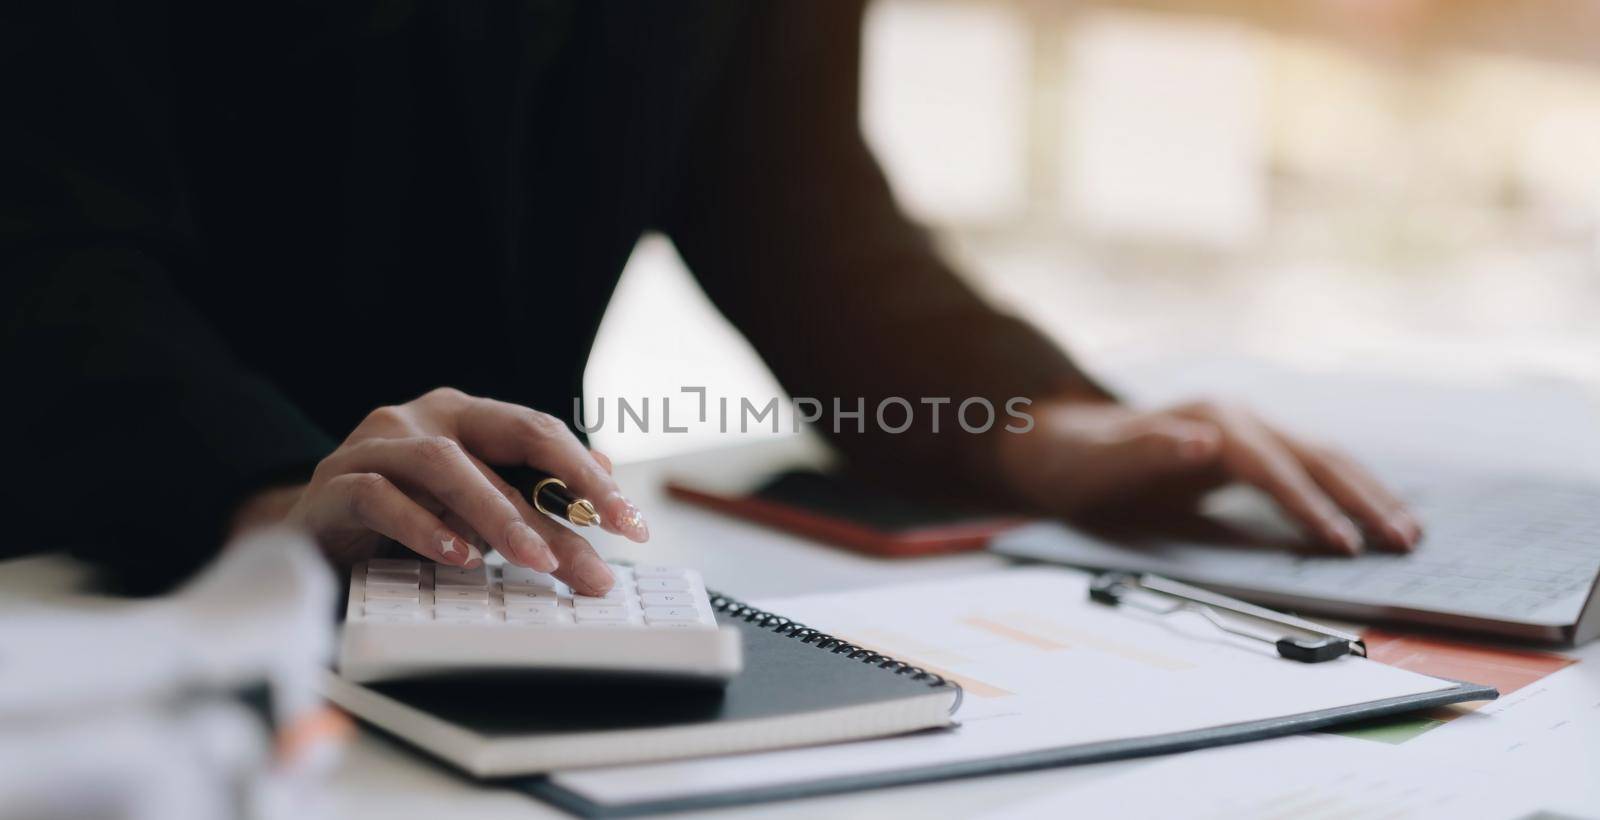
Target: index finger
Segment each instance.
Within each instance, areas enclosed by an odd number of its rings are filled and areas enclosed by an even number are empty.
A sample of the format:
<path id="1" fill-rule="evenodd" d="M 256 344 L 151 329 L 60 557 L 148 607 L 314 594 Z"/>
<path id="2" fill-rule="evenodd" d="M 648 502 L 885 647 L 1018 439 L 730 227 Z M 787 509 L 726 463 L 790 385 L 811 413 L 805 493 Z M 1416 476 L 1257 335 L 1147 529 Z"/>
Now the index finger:
<path id="1" fill-rule="evenodd" d="M 489 462 L 526 464 L 562 479 L 576 495 L 591 500 L 600 514 L 602 528 L 637 542 L 648 540 L 648 529 L 638 508 L 625 498 L 609 472 L 577 438 L 565 423 L 553 416 L 518 405 L 489 399 L 477 399 L 459 417 L 458 436 L 475 454 Z"/>

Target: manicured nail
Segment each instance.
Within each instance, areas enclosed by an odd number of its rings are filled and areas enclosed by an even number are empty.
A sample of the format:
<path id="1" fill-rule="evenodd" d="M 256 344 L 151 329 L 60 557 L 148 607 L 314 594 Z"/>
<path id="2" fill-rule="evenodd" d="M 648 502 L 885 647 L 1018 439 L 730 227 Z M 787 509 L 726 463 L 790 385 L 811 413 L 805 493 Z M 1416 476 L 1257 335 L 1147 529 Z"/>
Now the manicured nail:
<path id="1" fill-rule="evenodd" d="M 633 504 L 618 496 L 622 503 L 622 512 L 617 517 L 617 525 L 619 532 L 634 541 L 639 542 L 647 541 L 649 534 L 648 527 L 639 509 Z"/>
<path id="2" fill-rule="evenodd" d="M 604 562 L 591 558 L 582 560 L 576 574 L 578 579 L 593 593 L 602 594 L 612 586 L 614 579 L 610 569 Z"/>
<path id="3" fill-rule="evenodd" d="M 529 567 L 537 571 L 547 573 L 552 572 L 560 565 L 552 552 L 532 528 L 524 524 L 514 529 L 512 536 L 513 546 L 520 558 L 528 563 Z"/>
<path id="4" fill-rule="evenodd" d="M 441 556 L 447 561 L 451 563 L 459 563 L 459 557 L 463 552 L 456 538 L 451 537 L 441 539 Z"/>
<path id="5" fill-rule="evenodd" d="M 462 565 L 469 568 L 475 567 L 482 563 L 482 553 L 478 547 L 469 543 L 467 546 L 467 555 Z"/>
<path id="6" fill-rule="evenodd" d="M 1329 537 L 1330 541 L 1352 555 L 1360 553 L 1364 548 L 1364 540 L 1355 524 L 1347 518 L 1337 517 L 1330 528 Z"/>

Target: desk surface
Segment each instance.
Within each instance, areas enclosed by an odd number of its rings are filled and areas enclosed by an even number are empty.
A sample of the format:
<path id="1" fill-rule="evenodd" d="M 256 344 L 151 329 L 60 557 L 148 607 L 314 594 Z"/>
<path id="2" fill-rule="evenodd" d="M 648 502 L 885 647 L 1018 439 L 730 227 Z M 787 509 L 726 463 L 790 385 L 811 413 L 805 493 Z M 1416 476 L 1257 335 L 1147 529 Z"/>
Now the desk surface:
<path id="1" fill-rule="evenodd" d="M 707 452 L 618 468 L 620 482 L 650 516 L 653 538 L 646 546 L 608 538 L 600 545 L 610 558 L 700 566 L 711 585 L 750 599 L 885 584 L 995 570 L 1005 566 L 1003 559 L 982 553 L 896 561 L 864 557 L 718 516 L 667 499 L 660 491 L 663 475 L 671 471 L 724 470 L 804 456 L 804 443 L 795 441 Z M 1500 722 L 1464 721 L 1437 730 L 1449 734 L 1453 753 L 1464 753 L 1474 741 L 1484 745 L 1479 760 L 1500 755 L 1527 775 L 1515 774 L 1509 781 L 1540 795 L 1535 807 L 1588 817 L 1600 812 L 1600 786 L 1591 775 L 1600 769 L 1600 643 L 1576 653 L 1587 659 L 1481 711 Z M 559 815 L 519 793 L 478 787 L 419 759 L 388 741 L 363 733 L 333 787 L 338 815 L 394 818 L 436 816 L 441 812 L 484 819 Z M 1128 761 L 740 808 L 714 814 L 765 817 L 967 817 L 1122 774 L 1135 775 L 1154 761 Z M 1535 735 L 1549 730 L 1551 704 L 1570 703 L 1574 718 L 1562 739 L 1542 744 Z M 1433 758 L 1441 754 L 1430 747 L 1415 753 Z M 1512 755 L 1507 748 L 1518 745 L 1525 751 Z M 1543 708 L 1523 705 L 1544 700 Z"/>
<path id="2" fill-rule="evenodd" d="M 602 535 L 595 542 L 609 558 L 697 566 L 712 586 L 749 599 L 879 585 L 989 571 L 1006 566 L 1002 559 L 982 553 L 904 560 L 883 560 L 860 556 L 708 513 L 667 499 L 661 491 L 662 477 L 670 472 L 719 474 L 808 456 L 808 443 L 797 438 L 618 467 L 618 480 L 649 516 L 653 537 L 645 546 Z M 1600 710 L 1600 642 L 1575 653 L 1581 661 L 1478 711 L 1471 720 L 1458 720 L 1401 747 L 1401 753 L 1433 760 L 1466 760 L 1505 773 L 1508 786 L 1535 796 L 1529 807 L 1580 816 L 1600 816 Z M 331 784 L 331 816 L 386 818 L 471 816 L 477 820 L 564 816 L 519 792 L 478 786 L 380 737 L 362 732 Z M 766 817 L 970 816 L 1122 775 L 1134 778 L 1156 761 L 1129 761 L 740 808 L 723 814 Z M 0 598 L 70 583 L 71 571 L 48 559 L 28 559 L 0 567 Z M 1352 744 L 1353 765 L 1382 766 Z M 1526 457 L 1532 453 L 1528 441 L 1506 442 Z M 1572 441 L 1556 441 L 1551 447 L 1571 451 Z"/>
<path id="3" fill-rule="evenodd" d="M 750 465 L 776 463 L 810 455 L 805 441 L 795 438 L 746 447 L 735 447 L 618 467 L 617 477 L 627 493 L 648 515 L 653 538 L 642 546 L 605 534 L 595 540 L 608 559 L 699 566 L 709 586 L 748 599 L 880 585 L 990 571 L 1007 566 L 1006 560 L 982 552 L 899 561 L 866 557 L 720 516 L 668 499 L 660 489 L 666 473 L 692 474 L 704 470 L 738 470 Z M 521 794 L 499 789 L 485 789 L 421 760 L 389 740 L 363 732 L 335 783 L 336 816 L 385 818 L 469 816 L 482 820 L 563 815 Z M 1111 764 L 997 778 L 990 778 L 741 808 L 717 814 L 770 817 L 970 816 L 1006 803 L 1137 764 Z"/>
<path id="4" fill-rule="evenodd" d="M 1270 417 L 1295 420 L 1297 428 L 1340 443 L 1360 456 L 1392 448 L 1541 471 L 1576 471 L 1600 477 L 1600 418 L 1593 395 L 1558 385 L 1518 385 L 1512 390 L 1477 391 L 1388 380 L 1270 372 L 1251 363 L 1182 368 L 1166 366 L 1126 375 L 1120 387 L 1129 394 L 1159 402 L 1202 388 L 1248 401 Z M 653 537 L 646 546 L 607 537 L 599 546 L 610 558 L 698 566 L 712 586 L 749 600 L 991 571 L 1005 566 L 1004 560 L 984 553 L 901 560 L 872 559 L 722 517 L 666 499 L 660 488 L 667 473 L 720 475 L 815 456 L 804 439 L 795 438 L 618 467 L 618 479 L 649 516 Z M 1477 712 L 1491 719 L 1459 720 L 1398 748 L 1401 753 L 1430 760 L 1470 759 L 1507 772 L 1509 785 L 1537 796 L 1529 806 L 1579 816 L 1600 816 L 1600 698 L 1600 644 L 1575 653 L 1586 659 Z M 437 815 L 440 810 L 484 819 L 547 816 L 554 811 L 519 794 L 477 787 L 419 760 L 385 740 L 363 734 L 334 786 L 340 816 L 404 817 Z M 967 817 L 1121 775 L 1136 778 L 1155 761 L 1128 761 L 747 807 L 722 813 L 764 817 Z M 1363 412 L 1343 413 L 1357 396 Z"/>

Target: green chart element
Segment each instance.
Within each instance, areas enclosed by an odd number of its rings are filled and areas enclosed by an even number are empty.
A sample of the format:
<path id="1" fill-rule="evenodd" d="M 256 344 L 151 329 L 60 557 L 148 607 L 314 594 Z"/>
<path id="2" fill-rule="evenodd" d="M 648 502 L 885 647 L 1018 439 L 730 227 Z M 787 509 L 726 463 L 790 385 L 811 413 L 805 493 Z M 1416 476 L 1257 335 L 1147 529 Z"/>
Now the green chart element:
<path id="1" fill-rule="evenodd" d="M 1403 715 L 1354 725 L 1330 733 L 1341 736 L 1396 745 L 1406 742 L 1448 722 L 1437 718 L 1421 716 L 1407 716 Z"/>

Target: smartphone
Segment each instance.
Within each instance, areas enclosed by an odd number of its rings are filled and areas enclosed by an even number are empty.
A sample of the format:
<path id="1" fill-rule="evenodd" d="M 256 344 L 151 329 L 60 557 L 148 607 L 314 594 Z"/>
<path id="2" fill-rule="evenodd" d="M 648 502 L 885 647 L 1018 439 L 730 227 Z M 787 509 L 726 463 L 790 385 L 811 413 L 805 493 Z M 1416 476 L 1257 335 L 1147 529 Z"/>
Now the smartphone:
<path id="1" fill-rule="evenodd" d="M 836 473 L 803 468 L 784 470 L 758 477 L 743 487 L 731 486 L 725 481 L 713 486 L 687 478 L 670 478 L 665 486 L 671 497 L 739 518 L 777 528 L 841 547 L 881 557 L 906 557 L 984 549 L 995 535 L 1026 522 L 1024 518 L 910 497 Z"/>

